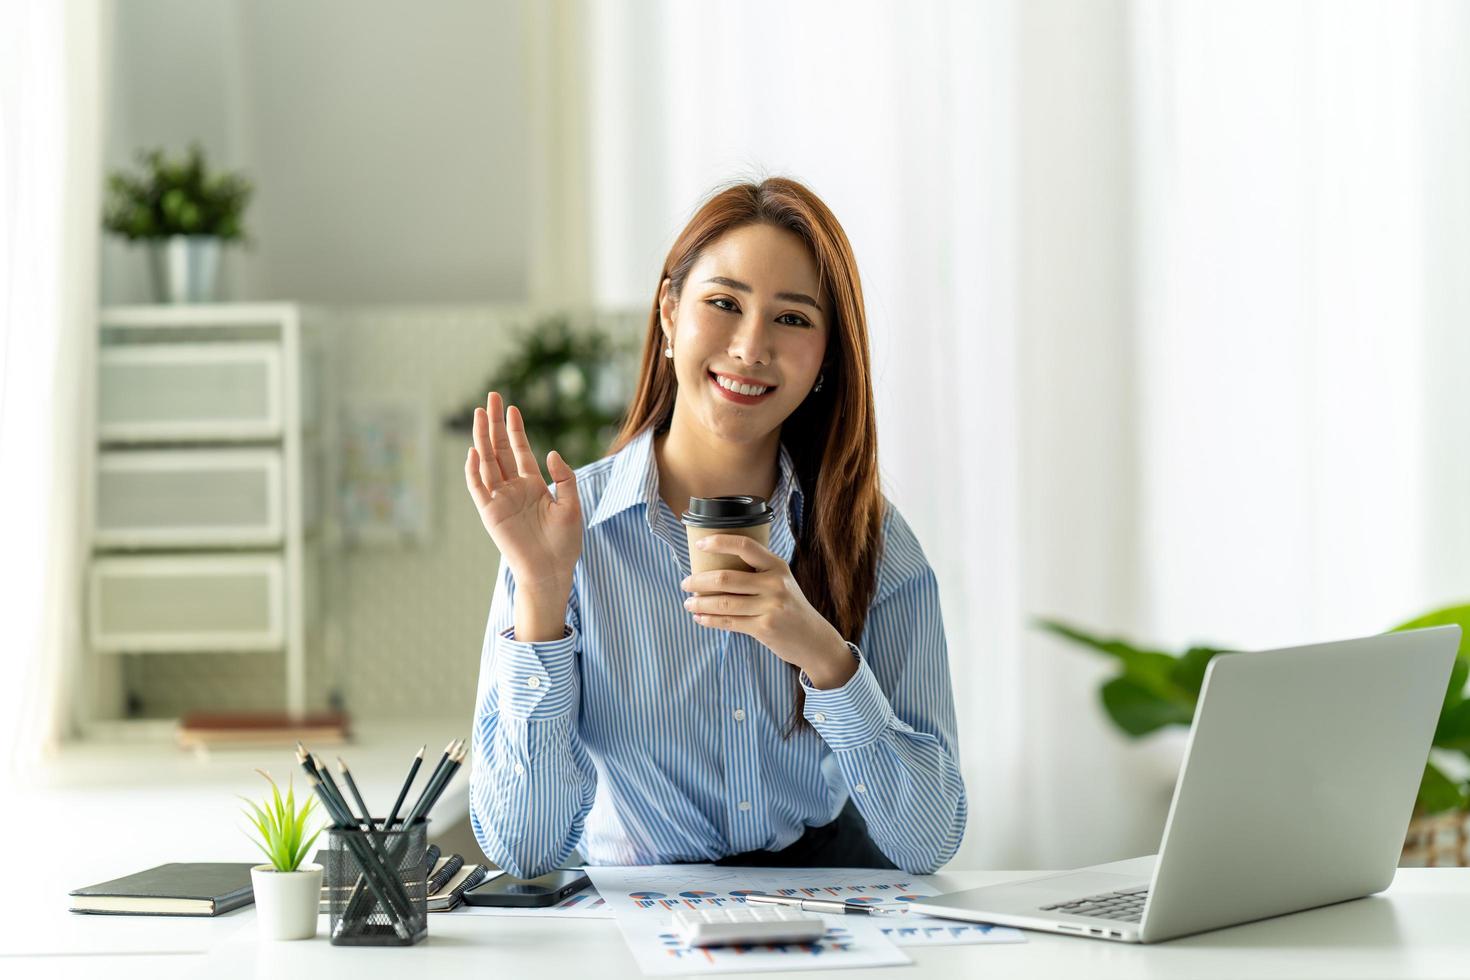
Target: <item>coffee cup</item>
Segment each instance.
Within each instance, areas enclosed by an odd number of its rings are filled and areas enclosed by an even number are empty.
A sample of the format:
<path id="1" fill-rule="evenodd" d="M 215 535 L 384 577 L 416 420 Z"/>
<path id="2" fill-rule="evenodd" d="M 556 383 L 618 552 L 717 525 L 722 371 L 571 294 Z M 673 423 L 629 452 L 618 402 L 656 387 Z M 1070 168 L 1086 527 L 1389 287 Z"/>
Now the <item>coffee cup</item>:
<path id="1" fill-rule="evenodd" d="M 687 533 L 692 573 L 723 569 L 755 571 L 737 555 L 699 550 L 696 542 L 714 534 L 737 534 L 751 538 L 765 547 L 769 547 L 770 531 L 775 515 L 768 502 L 759 496 L 736 495 L 707 498 L 693 497 L 682 517 Z"/>

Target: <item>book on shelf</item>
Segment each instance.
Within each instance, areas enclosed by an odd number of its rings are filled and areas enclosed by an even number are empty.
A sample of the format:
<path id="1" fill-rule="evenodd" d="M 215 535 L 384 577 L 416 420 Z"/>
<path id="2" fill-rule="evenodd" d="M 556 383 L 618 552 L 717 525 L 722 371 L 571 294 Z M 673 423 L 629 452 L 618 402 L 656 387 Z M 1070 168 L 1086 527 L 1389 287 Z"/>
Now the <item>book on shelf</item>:
<path id="1" fill-rule="evenodd" d="M 292 745 L 298 741 L 314 744 L 340 744 L 346 741 L 349 731 L 348 718 L 345 712 L 327 711 L 297 715 L 283 712 L 199 712 L 187 714 L 180 719 L 177 734 L 178 744 L 184 748 L 255 746 L 260 745 Z"/>

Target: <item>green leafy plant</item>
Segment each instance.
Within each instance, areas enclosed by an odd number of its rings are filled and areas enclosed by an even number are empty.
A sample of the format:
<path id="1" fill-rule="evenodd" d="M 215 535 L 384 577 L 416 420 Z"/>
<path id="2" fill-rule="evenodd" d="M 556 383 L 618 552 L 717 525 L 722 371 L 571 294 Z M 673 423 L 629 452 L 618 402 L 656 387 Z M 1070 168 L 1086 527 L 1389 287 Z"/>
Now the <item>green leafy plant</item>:
<path id="1" fill-rule="evenodd" d="M 250 810 L 245 812 L 259 835 L 259 839 L 251 838 L 267 857 L 275 871 L 292 872 L 297 870 L 321 831 L 321 826 L 307 838 L 306 831 L 316 800 L 309 795 L 299 809 L 295 806 L 293 782 L 288 782 L 288 791 L 283 799 L 273 778 L 265 770 L 255 769 L 271 786 L 271 798 L 262 805 L 243 797 Z"/>
<path id="2" fill-rule="evenodd" d="M 202 148 L 195 142 L 181 159 L 169 158 L 162 149 L 139 151 L 138 158 L 143 170 L 139 176 L 116 170 L 108 176 L 102 227 L 131 241 L 162 239 L 177 235 L 210 236 L 229 241 L 245 238 L 242 217 L 254 189 L 250 181 L 240 174 L 209 171 Z"/>
<path id="3" fill-rule="evenodd" d="M 469 431 L 475 406 L 482 405 L 485 392 L 496 391 L 520 409 L 532 445 L 544 461 L 545 452 L 555 448 L 573 468 L 600 458 L 615 435 L 624 410 L 617 397 L 617 358 L 622 351 L 608 334 L 596 328 L 573 328 L 568 317 L 557 315 L 542 319 L 529 329 L 519 331 L 516 352 L 504 361 L 473 400 L 444 422 L 447 429 L 457 432 Z"/>
<path id="4" fill-rule="evenodd" d="M 1194 646 L 1178 654 L 1138 647 L 1126 639 L 1097 635 L 1055 619 L 1039 619 L 1034 624 L 1043 630 L 1117 660 L 1119 673 L 1104 683 L 1100 691 L 1103 708 L 1118 728 L 1135 739 L 1167 726 L 1188 726 L 1192 721 L 1208 662 L 1215 656 L 1232 652 L 1218 647 Z M 1470 700 L 1466 696 L 1466 683 L 1470 676 L 1470 605 L 1460 605 L 1433 611 L 1393 628 L 1397 631 L 1458 623 L 1462 628 L 1461 640 L 1432 743 L 1432 751 L 1458 753 L 1470 761 Z M 1454 781 L 1430 756 L 1414 807 L 1417 815 L 1430 815 L 1445 811 L 1470 809 L 1470 781 Z"/>

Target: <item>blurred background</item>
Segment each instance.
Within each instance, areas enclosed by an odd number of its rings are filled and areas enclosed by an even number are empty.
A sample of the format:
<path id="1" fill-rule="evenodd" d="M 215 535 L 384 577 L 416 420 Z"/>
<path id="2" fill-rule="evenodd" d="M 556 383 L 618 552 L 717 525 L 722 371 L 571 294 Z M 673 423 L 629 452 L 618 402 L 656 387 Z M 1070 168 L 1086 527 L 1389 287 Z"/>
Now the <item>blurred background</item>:
<path id="1" fill-rule="evenodd" d="M 663 0 L 312 0 L 17 0 L 0 31 L 0 650 L 0 749 L 22 778 L 99 742 L 142 754 L 179 740 L 181 718 L 247 711 L 346 712 L 354 730 L 390 722 L 467 732 L 497 557 L 462 487 L 469 410 L 494 382 L 527 407 L 537 448 L 597 459 L 626 401 L 665 251 L 704 197 L 725 181 L 781 174 L 804 181 L 833 208 L 854 245 L 868 304 L 885 491 L 914 528 L 940 580 L 972 819 L 955 867 L 1038 868 L 1100 862 L 1156 850 L 1196 691 L 1156 660 L 1113 692 L 1141 691 L 1167 710 L 1138 720 L 1100 697 L 1125 661 L 1041 628 L 1041 618 L 1157 651 L 1266 647 L 1374 633 L 1470 598 L 1470 6 L 1450 0 L 1233 3 L 1077 0 L 714 2 Z M 1454 794 L 1426 800 L 1465 823 L 1464 756 L 1447 744 L 1437 764 Z"/>

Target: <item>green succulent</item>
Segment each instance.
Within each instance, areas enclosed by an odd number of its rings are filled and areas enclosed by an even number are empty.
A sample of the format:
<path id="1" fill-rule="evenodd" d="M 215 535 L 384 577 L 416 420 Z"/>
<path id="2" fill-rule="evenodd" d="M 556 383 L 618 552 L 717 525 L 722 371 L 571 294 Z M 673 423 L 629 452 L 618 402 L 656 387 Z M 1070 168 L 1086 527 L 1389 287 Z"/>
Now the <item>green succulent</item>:
<path id="1" fill-rule="evenodd" d="M 1207 665 L 1214 656 L 1232 652 L 1218 647 L 1194 646 L 1178 654 L 1141 648 L 1122 638 L 1099 636 L 1055 619 L 1040 619 L 1034 624 L 1048 632 L 1117 660 L 1120 672 L 1103 684 L 1100 693 L 1104 710 L 1119 729 L 1135 739 L 1167 726 L 1188 726 L 1192 721 Z M 1431 747 L 1458 753 L 1470 758 L 1470 700 L 1466 696 L 1466 683 L 1470 676 L 1470 604 L 1437 610 L 1396 626 L 1393 631 L 1457 624 L 1463 628 L 1460 643 Z M 1423 815 L 1470 808 L 1470 781 L 1457 782 L 1428 760 L 1416 802 L 1416 813 Z"/>
<path id="2" fill-rule="evenodd" d="M 262 805 L 240 796 L 251 810 L 245 812 L 260 837 L 251 839 L 266 856 L 274 869 L 281 872 L 296 871 L 322 830 L 320 826 L 307 838 L 306 830 L 316 802 L 314 797 L 308 796 L 299 810 L 295 804 L 293 783 L 288 781 L 288 791 L 284 799 L 273 779 L 265 770 L 255 769 L 270 784 L 272 797 Z"/>
<path id="3" fill-rule="evenodd" d="M 242 216 L 254 190 L 250 181 L 240 174 L 209 172 L 201 145 L 193 143 L 182 159 L 172 159 L 161 149 L 139 151 L 138 158 L 144 172 L 138 176 L 117 170 L 108 175 L 102 227 L 131 241 L 160 239 L 178 235 L 212 236 L 228 241 L 244 239 Z"/>

